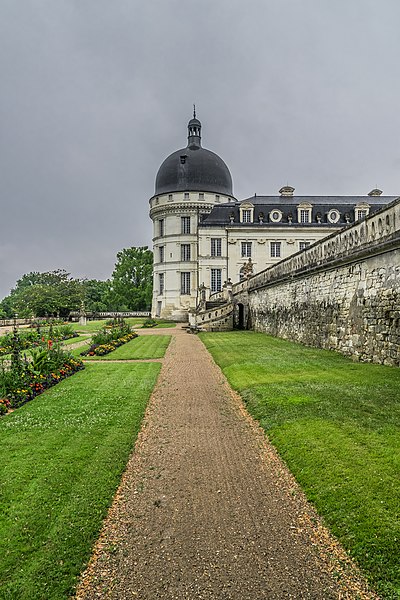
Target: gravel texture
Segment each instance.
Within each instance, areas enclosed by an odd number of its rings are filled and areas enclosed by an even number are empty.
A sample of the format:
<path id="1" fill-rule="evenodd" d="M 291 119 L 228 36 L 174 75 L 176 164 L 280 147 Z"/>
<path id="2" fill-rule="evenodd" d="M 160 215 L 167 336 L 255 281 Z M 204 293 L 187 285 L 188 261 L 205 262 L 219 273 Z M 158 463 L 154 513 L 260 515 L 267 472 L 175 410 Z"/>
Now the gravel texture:
<path id="1" fill-rule="evenodd" d="M 173 337 L 165 357 L 160 375 L 147 410 L 143 427 L 88 567 L 82 577 L 76 596 L 76 600 L 113 599 L 178 599 L 249 600 L 299 598 L 316 599 L 375 598 L 343 550 L 323 526 L 299 488 L 258 425 L 252 420 L 199 339 L 178 328 L 169 330 Z"/>

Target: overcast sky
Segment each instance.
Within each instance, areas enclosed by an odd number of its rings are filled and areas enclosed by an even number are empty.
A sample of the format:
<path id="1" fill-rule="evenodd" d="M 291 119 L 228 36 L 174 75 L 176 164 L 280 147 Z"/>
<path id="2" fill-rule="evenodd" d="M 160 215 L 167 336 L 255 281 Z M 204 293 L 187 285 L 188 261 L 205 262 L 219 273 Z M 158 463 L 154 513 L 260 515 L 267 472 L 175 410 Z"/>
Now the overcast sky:
<path id="1" fill-rule="evenodd" d="M 117 251 L 125 247 L 151 244 L 152 227 L 148 214 L 148 201 L 154 192 L 154 179 L 165 156 L 187 144 L 187 125 L 194 101 L 202 124 L 202 144 L 220 155 L 231 169 L 237 199 L 255 194 L 275 194 L 282 185 L 292 185 L 298 194 L 366 194 L 377 185 L 386 195 L 400 195 L 400 0 L 146 0 L 0 0 L 0 298 L 5 296 L 23 273 L 64 268 L 76 277 L 107 279 L 111 275 Z"/>

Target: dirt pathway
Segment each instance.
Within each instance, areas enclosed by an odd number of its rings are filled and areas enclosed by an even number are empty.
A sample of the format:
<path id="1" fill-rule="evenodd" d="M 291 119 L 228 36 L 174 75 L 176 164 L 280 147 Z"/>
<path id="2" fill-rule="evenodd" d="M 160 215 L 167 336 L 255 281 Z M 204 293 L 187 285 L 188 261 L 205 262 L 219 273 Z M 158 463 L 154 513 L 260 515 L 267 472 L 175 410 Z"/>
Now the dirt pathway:
<path id="1" fill-rule="evenodd" d="M 178 599 L 249 600 L 297 598 L 316 599 L 371 598 L 362 582 L 351 575 L 352 565 L 321 525 L 288 472 L 257 426 L 248 415 L 198 338 L 174 328 L 172 340 L 163 363 L 162 370 L 147 411 L 144 426 L 88 569 L 83 577 L 76 597 L 80 600 L 107 599 Z M 340 585 L 333 575 L 333 571 L 339 573 Z"/>

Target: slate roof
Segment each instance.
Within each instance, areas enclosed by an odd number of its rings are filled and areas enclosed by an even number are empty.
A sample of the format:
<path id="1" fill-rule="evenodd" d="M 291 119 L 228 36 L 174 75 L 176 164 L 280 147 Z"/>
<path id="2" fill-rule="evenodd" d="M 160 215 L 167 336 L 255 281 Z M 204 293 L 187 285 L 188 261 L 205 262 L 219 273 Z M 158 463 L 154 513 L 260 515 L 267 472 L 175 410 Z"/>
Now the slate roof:
<path id="1" fill-rule="evenodd" d="M 200 226 L 228 225 L 246 227 L 263 227 L 268 226 L 277 227 L 288 226 L 290 214 L 292 218 L 291 225 L 306 226 L 318 226 L 317 215 L 320 215 L 321 222 L 324 226 L 339 227 L 355 220 L 354 209 L 356 205 L 364 203 L 370 205 L 370 215 L 382 208 L 397 198 L 396 196 L 367 196 L 255 196 L 239 201 L 215 205 L 210 213 L 204 216 Z M 240 214 L 239 209 L 241 204 L 246 202 L 254 204 L 254 216 L 253 223 L 240 223 Z M 297 210 L 298 204 L 307 203 L 312 204 L 312 218 L 310 223 L 299 223 Z M 336 209 L 340 214 L 340 220 L 335 223 L 330 223 L 326 217 L 330 209 Z M 277 223 L 270 220 L 269 215 L 274 208 L 281 211 L 283 215 L 281 221 Z M 263 223 L 259 222 L 260 213 L 263 213 Z M 231 224 L 231 214 L 235 218 Z M 345 220 L 347 214 L 350 220 Z"/>

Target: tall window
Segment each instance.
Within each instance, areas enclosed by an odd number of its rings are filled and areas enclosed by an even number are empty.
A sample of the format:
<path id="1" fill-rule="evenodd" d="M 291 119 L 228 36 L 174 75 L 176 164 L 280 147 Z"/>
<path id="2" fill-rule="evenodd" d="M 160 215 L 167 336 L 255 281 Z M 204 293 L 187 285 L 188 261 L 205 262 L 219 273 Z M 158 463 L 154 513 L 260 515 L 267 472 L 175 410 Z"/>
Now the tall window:
<path id="1" fill-rule="evenodd" d="M 310 213 L 309 209 L 300 209 L 300 223 L 310 223 Z"/>
<path id="2" fill-rule="evenodd" d="M 190 272 L 181 272 L 181 294 L 184 295 L 190 295 Z"/>
<path id="3" fill-rule="evenodd" d="M 164 219 L 159 219 L 158 223 L 159 227 L 159 236 L 164 236 L 165 232 L 165 224 Z"/>
<path id="4" fill-rule="evenodd" d="M 221 291 L 222 287 L 222 283 L 221 279 L 222 270 L 220 269 L 211 269 L 211 292 L 213 293 Z"/>
<path id="5" fill-rule="evenodd" d="M 270 246 L 271 257 L 276 258 L 280 258 L 281 256 L 281 242 L 272 242 L 271 241 Z"/>
<path id="6" fill-rule="evenodd" d="M 190 216 L 185 216 L 181 217 L 181 233 L 184 234 L 190 234 L 191 229 L 190 224 Z"/>
<path id="7" fill-rule="evenodd" d="M 165 250 L 164 246 L 160 246 L 159 249 L 159 261 L 160 263 L 164 262 L 165 256 Z"/>
<path id="8" fill-rule="evenodd" d="M 191 259 L 191 249 L 190 244 L 181 244 L 181 261 L 190 261 Z"/>
<path id="9" fill-rule="evenodd" d="M 211 238 L 211 256 L 215 257 L 219 257 L 222 255 L 221 248 L 221 238 Z"/>
<path id="10" fill-rule="evenodd" d="M 247 258 L 251 257 L 252 255 L 252 242 L 241 242 L 241 256 Z"/>
<path id="11" fill-rule="evenodd" d="M 243 209 L 242 212 L 242 222 L 245 223 L 250 223 L 252 220 L 252 210 L 250 209 Z"/>
<path id="12" fill-rule="evenodd" d="M 159 276 L 159 294 L 163 294 L 164 292 L 165 275 L 164 273 L 160 273 Z"/>

